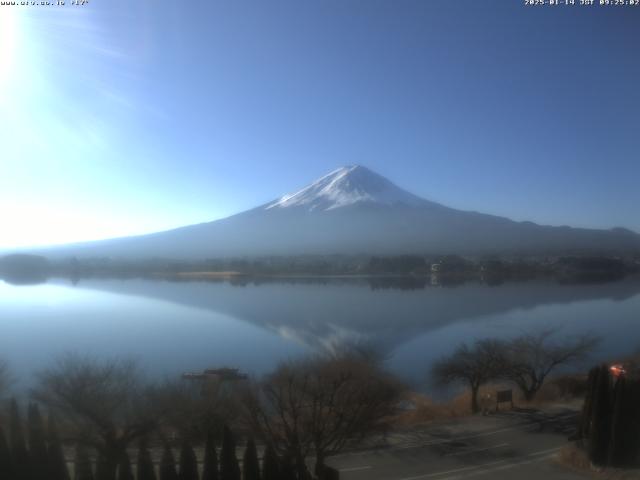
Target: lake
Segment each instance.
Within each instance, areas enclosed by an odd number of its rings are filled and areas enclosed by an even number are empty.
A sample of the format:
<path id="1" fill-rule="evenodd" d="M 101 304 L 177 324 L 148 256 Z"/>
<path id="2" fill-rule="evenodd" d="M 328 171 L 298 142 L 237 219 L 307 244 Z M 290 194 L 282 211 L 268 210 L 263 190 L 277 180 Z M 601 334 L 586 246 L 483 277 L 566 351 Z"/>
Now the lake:
<path id="1" fill-rule="evenodd" d="M 434 360 L 451 352 L 459 342 L 494 336 L 506 337 L 549 328 L 557 329 L 557 337 L 592 332 L 604 338 L 592 361 L 614 358 L 640 350 L 640 281 L 633 279 L 601 284 L 566 285 L 548 281 L 507 282 L 494 287 L 475 281 L 452 287 L 425 282 L 417 284 L 359 278 L 353 279 L 303 279 L 283 281 L 185 282 L 143 280 L 83 279 L 76 283 L 58 278 L 39 285 L 17 286 L 0 282 L 0 357 L 8 361 L 19 386 L 28 386 L 34 372 L 51 364 L 57 355 L 72 351 L 102 357 L 125 356 L 137 359 L 144 370 L 154 377 L 172 376 L 218 366 L 233 366 L 255 376 L 268 372 L 283 360 L 355 344 L 373 347 L 386 355 L 388 367 L 416 388 L 425 388 L 428 369 Z"/>

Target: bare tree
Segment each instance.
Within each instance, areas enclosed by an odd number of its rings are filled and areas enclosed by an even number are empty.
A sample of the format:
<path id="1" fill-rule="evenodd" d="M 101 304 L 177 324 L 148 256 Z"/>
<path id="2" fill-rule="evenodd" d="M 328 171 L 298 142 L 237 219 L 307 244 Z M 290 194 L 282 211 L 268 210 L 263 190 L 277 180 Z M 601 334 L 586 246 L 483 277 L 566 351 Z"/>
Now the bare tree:
<path id="1" fill-rule="evenodd" d="M 516 384 L 527 401 L 533 400 L 548 376 L 555 368 L 584 360 L 594 349 L 600 341 L 598 337 L 588 334 L 558 342 L 553 340 L 554 330 L 546 330 L 539 333 L 533 333 L 522 335 L 507 343 L 507 360 L 504 364 L 502 375 Z"/>
<path id="2" fill-rule="evenodd" d="M 274 445 L 281 455 L 292 459 L 299 480 L 310 477 L 305 461 L 312 454 L 315 458 L 315 469 L 317 474 L 323 470 L 326 458 L 341 451 L 348 445 L 357 442 L 384 427 L 384 422 L 395 411 L 404 389 L 399 382 L 383 370 L 378 363 L 352 353 L 328 358 L 320 357 L 304 361 L 284 363 L 261 383 L 248 391 L 245 401 L 249 420 L 255 431 L 269 444 Z"/>
<path id="3" fill-rule="evenodd" d="M 151 399 L 157 409 L 163 412 L 161 426 L 174 432 L 178 432 L 181 437 L 193 441 L 200 441 L 205 439 L 210 432 L 221 432 L 224 425 L 234 421 L 242 412 L 234 386 L 228 382 L 212 380 L 195 381 L 187 380 L 176 381 L 167 381 L 151 390 Z"/>
<path id="4" fill-rule="evenodd" d="M 126 448 L 132 441 L 147 434 L 155 428 L 157 412 L 144 403 L 146 396 L 144 387 L 134 363 L 126 361 L 99 361 L 78 355 L 66 355 L 50 368 L 40 373 L 38 377 L 39 382 L 33 393 L 35 398 L 62 416 L 73 427 L 72 440 L 80 444 L 94 448 L 105 463 L 105 471 L 107 478 L 114 480 L 118 462 Z"/>
<path id="5" fill-rule="evenodd" d="M 494 339 L 477 340 L 471 347 L 463 343 L 455 350 L 453 354 L 438 361 L 432 367 L 431 374 L 435 381 L 442 385 L 446 385 L 457 382 L 466 383 L 471 390 L 471 412 L 476 413 L 480 410 L 478 402 L 478 392 L 480 387 L 487 382 L 496 378 L 500 375 L 505 359 L 506 348 L 504 342 Z"/>

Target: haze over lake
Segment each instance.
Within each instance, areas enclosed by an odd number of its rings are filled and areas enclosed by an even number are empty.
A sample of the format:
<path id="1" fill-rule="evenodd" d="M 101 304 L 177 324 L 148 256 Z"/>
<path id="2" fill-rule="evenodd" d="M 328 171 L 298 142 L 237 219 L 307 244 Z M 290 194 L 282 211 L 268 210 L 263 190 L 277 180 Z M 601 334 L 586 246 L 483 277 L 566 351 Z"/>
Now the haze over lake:
<path id="1" fill-rule="evenodd" d="M 64 279 L 54 279 L 45 284 L 18 286 L 0 282 L 0 348 L 20 386 L 27 386 L 32 373 L 47 366 L 57 355 L 72 351 L 103 357 L 124 356 L 135 358 L 152 377 L 176 376 L 184 372 L 219 366 L 233 366 L 256 376 L 270 371 L 282 360 L 316 352 L 330 351 L 345 345 L 364 345 L 374 347 L 386 355 L 388 367 L 417 388 L 426 389 L 426 373 L 434 359 L 451 352 L 459 342 L 492 336 L 508 336 L 550 328 L 558 329 L 557 335 L 570 336 L 592 331 L 604 339 L 591 361 L 613 359 L 640 349 L 640 333 L 636 327 L 640 310 L 640 281 L 634 278 L 612 283 L 564 285 L 550 281 L 517 282 L 491 286 L 476 281 L 453 287 L 429 284 L 402 287 L 379 280 L 361 278 L 232 283 L 226 282 L 178 282 L 143 280 L 81 280 L 75 285 Z"/>

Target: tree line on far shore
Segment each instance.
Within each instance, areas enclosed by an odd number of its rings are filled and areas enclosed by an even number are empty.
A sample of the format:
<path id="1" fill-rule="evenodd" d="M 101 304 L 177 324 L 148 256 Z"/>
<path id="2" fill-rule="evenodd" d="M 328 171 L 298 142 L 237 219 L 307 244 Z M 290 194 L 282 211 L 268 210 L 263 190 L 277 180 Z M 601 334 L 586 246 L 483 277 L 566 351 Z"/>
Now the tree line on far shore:
<path id="1" fill-rule="evenodd" d="M 398 276 L 421 276 L 436 273 L 446 282 L 448 277 L 454 284 L 459 279 L 480 278 L 490 284 L 498 284 L 505 280 L 529 278 L 544 276 L 555 278 L 561 281 L 582 282 L 612 281 L 640 271 L 637 255 L 628 255 L 622 258 L 596 255 L 588 255 L 583 252 L 565 256 L 543 255 L 529 256 L 525 255 L 466 257 L 457 255 L 425 254 L 386 255 L 382 256 L 356 255 L 304 255 L 227 258 L 213 258 L 197 260 L 154 258 L 135 260 L 120 260 L 107 257 L 77 258 L 73 257 L 57 260 L 50 260 L 42 256 L 22 253 L 0 256 L 0 276 L 14 283 L 36 283 L 44 281 L 50 276 L 67 276 L 75 279 L 95 276 L 120 278 L 158 276 L 180 279 L 179 274 L 210 272 L 235 272 L 242 276 L 255 277 L 311 275 L 324 276 L 347 275 Z"/>

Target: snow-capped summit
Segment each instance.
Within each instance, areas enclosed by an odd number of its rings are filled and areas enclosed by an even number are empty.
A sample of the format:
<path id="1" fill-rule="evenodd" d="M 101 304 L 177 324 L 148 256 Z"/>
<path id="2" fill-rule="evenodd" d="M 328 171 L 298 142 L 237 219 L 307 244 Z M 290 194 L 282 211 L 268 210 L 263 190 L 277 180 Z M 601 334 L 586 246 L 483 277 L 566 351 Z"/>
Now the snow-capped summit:
<path id="1" fill-rule="evenodd" d="M 265 209 L 269 209 L 293 207 L 302 207 L 309 211 L 325 211 L 356 204 L 365 203 L 383 205 L 394 205 L 417 206 L 424 205 L 426 201 L 400 188 L 388 180 L 365 167 L 358 165 L 340 167 L 295 193 L 286 195 L 274 202 L 267 205 Z"/>

